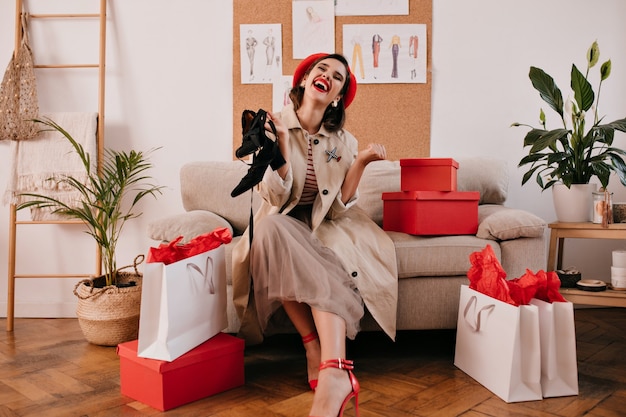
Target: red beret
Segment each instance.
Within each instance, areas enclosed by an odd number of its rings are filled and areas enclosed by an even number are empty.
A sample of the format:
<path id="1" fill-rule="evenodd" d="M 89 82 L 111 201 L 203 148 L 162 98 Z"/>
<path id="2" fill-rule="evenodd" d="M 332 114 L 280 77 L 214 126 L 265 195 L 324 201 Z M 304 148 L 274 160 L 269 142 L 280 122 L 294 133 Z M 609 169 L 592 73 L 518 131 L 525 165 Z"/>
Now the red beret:
<path id="1" fill-rule="evenodd" d="M 330 55 L 326 53 L 316 53 L 304 58 L 297 67 L 294 73 L 292 86 L 295 87 L 299 85 L 302 79 L 309 69 L 316 61 Z M 357 82 L 354 75 L 348 66 L 348 70 L 350 73 L 350 82 L 348 88 L 343 96 L 344 106 L 345 109 L 351 104 L 355 97 L 357 88 Z"/>

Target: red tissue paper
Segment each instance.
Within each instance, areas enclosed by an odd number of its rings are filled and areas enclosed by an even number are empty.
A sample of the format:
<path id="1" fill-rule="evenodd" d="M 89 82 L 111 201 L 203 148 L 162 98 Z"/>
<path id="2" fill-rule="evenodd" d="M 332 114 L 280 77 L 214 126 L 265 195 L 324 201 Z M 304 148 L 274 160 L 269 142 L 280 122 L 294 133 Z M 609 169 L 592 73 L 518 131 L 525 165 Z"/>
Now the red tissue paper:
<path id="1" fill-rule="evenodd" d="M 470 254 L 470 258 L 471 266 L 467 273 L 470 283 L 470 288 L 499 300 L 511 304 L 515 304 L 510 295 L 510 291 L 506 281 L 506 274 L 499 262 L 491 246 L 487 245 L 482 251 Z"/>
<path id="2" fill-rule="evenodd" d="M 226 244 L 232 242 L 232 234 L 228 228 L 217 228 L 211 232 L 195 237 L 185 244 L 180 245 L 179 243 L 184 237 L 180 236 L 168 243 L 164 243 L 155 248 L 151 247 L 148 252 L 147 263 L 161 262 L 167 265 L 208 251 L 217 248 L 222 244 Z"/>
<path id="3" fill-rule="evenodd" d="M 533 297 L 548 302 L 562 302 L 566 301 L 559 292 L 560 280 L 555 272 L 546 272 L 542 270 L 535 273 L 527 269 L 525 274 L 518 278 L 507 280 L 505 272 L 499 262 L 491 246 L 487 245 L 482 251 L 471 253 L 470 258 L 471 266 L 467 274 L 470 284 L 470 288 L 499 300 L 516 306 L 528 304 Z"/>

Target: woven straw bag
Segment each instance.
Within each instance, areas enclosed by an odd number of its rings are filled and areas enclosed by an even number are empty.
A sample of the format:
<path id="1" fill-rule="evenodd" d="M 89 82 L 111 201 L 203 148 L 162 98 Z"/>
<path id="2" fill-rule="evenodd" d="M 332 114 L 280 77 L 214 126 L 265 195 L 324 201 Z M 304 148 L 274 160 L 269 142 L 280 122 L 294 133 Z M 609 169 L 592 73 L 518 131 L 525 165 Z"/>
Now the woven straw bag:
<path id="1" fill-rule="evenodd" d="M 22 14 L 22 40 L 17 52 L 13 54 L 0 85 L 0 140 L 25 140 L 33 138 L 38 133 L 37 124 L 31 120 L 37 118 L 39 113 L 38 99 L 33 56 L 29 45 L 26 14 Z"/>
<path id="2" fill-rule="evenodd" d="M 135 260 L 134 266 L 135 272 L 121 272 L 121 270 L 132 266 L 121 268 L 118 272 L 118 283 L 127 283 L 134 281 L 136 285 L 126 287 L 108 286 L 101 288 L 95 288 L 93 279 L 80 280 L 75 286 L 74 293 L 78 298 L 77 315 L 80 327 L 87 341 L 93 344 L 105 346 L 116 346 L 121 343 L 138 338 L 140 308 L 142 284 L 142 274 L 138 272 L 137 265 L 143 261 L 143 255 L 139 255 Z"/>

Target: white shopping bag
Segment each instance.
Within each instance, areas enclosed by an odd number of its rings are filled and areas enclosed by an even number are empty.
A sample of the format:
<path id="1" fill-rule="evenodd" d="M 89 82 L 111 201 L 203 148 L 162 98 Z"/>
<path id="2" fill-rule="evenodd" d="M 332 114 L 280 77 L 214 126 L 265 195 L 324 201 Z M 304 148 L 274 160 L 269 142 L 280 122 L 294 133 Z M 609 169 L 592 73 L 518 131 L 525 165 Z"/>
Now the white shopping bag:
<path id="1" fill-rule="evenodd" d="M 160 262 L 147 263 L 144 269 L 142 291 L 137 355 L 140 357 L 170 361 L 175 359 L 214 336 L 227 327 L 225 250 L 222 244 L 218 248 L 166 265 Z"/>
<path id="2" fill-rule="evenodd" d="M 471 289 L 464 284 L 461 288 L 454 363 L 459 368 L 506 402 L 541 400 L 542 396 L 540 381 L 540 348 L 538 310 L 536 306 L 528 305 L 516 307 Z"/>
<path id="3" fill-rule="evenodd" d="M 578 395 L 578 377 L 574 317 L 573 306 L 572 302 L 556 302 L 550 303 L 533 298 L 530 303 L 538 307 L 540 330 L 541 362 L 541 382 L 543 397 L 552 397 Z"/>

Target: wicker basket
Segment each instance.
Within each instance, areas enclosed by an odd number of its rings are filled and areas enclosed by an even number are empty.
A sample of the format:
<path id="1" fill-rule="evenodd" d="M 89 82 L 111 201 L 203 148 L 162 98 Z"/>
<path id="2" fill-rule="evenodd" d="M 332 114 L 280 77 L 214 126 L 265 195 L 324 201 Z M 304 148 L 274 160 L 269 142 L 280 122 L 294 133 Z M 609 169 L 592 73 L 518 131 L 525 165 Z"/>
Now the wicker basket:
<path id="1" fill-rule="evenodd" d="M 138 335 L 142 281 L 142 275 L 136 270 L 137 262 L 135 262 L 135 273 L 123 272 L 118 272 L 118 283 L 126 283 L 135 282 L 134 286 L 121 287 L 111 286 L 100 288 L 94 287 L 94 280 L 83 280 L 77 283 L 73 293 L 78 297 L 77 314 L 80 327 L 87 341 L 93 344 L 105 346 L 116 346 L 121 343 L 132 340 L 137 339 Z"/>

